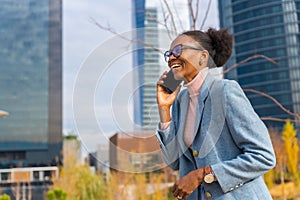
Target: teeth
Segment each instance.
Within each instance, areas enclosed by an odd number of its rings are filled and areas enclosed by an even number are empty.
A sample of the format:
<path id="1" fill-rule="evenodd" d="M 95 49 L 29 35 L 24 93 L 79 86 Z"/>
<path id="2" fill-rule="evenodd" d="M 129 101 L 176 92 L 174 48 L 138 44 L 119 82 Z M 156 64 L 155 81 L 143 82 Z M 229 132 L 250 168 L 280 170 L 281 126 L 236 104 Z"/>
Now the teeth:
<path id="1" fill-rule="evenodd" d="M 181 65 L 179 64 L 175 64 L 170 67 L 173 69 L 179 67 L 181 67 Z"/>

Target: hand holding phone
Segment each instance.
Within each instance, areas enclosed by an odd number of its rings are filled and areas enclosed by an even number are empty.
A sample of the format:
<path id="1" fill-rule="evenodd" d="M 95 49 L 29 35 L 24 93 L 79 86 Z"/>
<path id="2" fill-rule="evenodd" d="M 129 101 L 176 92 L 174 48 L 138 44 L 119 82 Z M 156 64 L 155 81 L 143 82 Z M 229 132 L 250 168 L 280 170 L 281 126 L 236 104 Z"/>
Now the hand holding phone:
<path id="1" fill-rule="evenodd" d="M 164 83 L 162 85 L 165 91 L 170 94 L 174 92 L 180 84 L 183 81 L 181 80 L 177 80 L 174 78 L 174 74 L 173 74 L 172 70 L 168 70 L 170 71 L 165 75 L 167 76 L 164 80 L 163 78 Z"/>

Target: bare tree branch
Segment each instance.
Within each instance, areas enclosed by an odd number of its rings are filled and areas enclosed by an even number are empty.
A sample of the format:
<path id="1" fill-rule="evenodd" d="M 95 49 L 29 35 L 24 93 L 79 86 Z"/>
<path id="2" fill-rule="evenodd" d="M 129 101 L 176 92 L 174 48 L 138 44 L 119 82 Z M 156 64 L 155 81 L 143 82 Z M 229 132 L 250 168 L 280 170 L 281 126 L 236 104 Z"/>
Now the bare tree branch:
<path id="1" fill-rule="evenodd" d="M 138 38 L 130 41 L 135 42 L 136 42 L 141 44 L 154 50 L 159 52 L 163 54 L 164 53 L 161 49 L 157 48 L 151 44 L 147 43 L 142 40 Z"/>
<path id="2" fill-rule="evenodd" d="M 156 19 L 151 13 L 147 13 L 147 17 L 148 15 L 151 19 L 155 20 L 156 23 L 162 25 L 167 31 L 168 36 L 170 39 L 171 40 L 172 40 L 171 33 L 168 27 L 166 22 L 168 21 L 165 19 L 168 19 L 164 17 L 164 23 L 161 22 Z"/>
<path id="3" fill-rule="evenodd" d="M 267 98 L 271 100 L 277 105 L 285 112 L 297 118 L 300 118 L 300 114 L 291 112 L 291 111 L 287 109 L 279 102 L 273 97 L 263 92 L 257 90 L 244 88 L 243 90 L 247 92 L 250 92 L 258 94 Z"/>
<path id="4" fill-rule="evenodd" d="M 196 21 L 198 19 L 199 13 L 199 9 L 200 11 L 199 6 L 199 0 L 197 0 L 196 5 L 196 11 L 195 15 Z M 195 24 L 196 24 L 196 23 L 195 22 Z M 195 26 L 195 28 L 196 28 L 196 27 Z"/>
<path id="5" fill-rule="evenodd" d="M 173 5 L 177 19 L 178 19 L 181 30 L 184 31 L 184 28 L 180 17 L 178 16 L 180 16 L 178 12 L 177 7 L 174 0 L 173 1 Z"/>
<path id="6" fill-rule="evenodd" d="M 105 30 L 115 35 L 116 35 L 121 38 L 127 41 L 132 41 L 132 40 L 126 37 L 125 37 L 117 32 L 108 25 L 106 26 L 104 26 L 97 22 L 94 18 L 90 17 L 91 24 L 92 23 L 96 25 L 96 26 L 103 30 Z"/>
<path id="7" fill-rule="evenodd" d="M 193 0 L 189 0 L 189 5 L 188 3 L 189 7 L 189 8 L 192 20 L 192 26 L 190 26 L 194 29 L 192 30 L 196 30 L 196 26 L 197 18 L 196 19 L 195 14 L 193 8 Z"/>
<path id="8" fill-rule="evenodd" d="M 209 11 L 211 6 L 211 2 L 213 1 L 209 0 L 209 2 L 206 10 L 205 15 L 203 19 L 202 23 L 200 27 L 200 30 L 202 30 L 207 19 Z M 197 12 L 196 17 L 198 17 L 198 8 L 199 10 L 198 6 L 200 5 L 197 5 Z M 199 0 L 196 2 L 199 3 Z"/>
<path id="9" fill-rule="evenodd" d="M 223 70 L 223 74 L 225 74 L 229 72 L 231 70 L 239 66 L 240 65 L 245 63 L 249 61 L 250 60 L 257 58 L 261 58 L 265 59 L 274 64 L 277 65 L 277 62 L 276 62 L 272 59 L 264 55 L 259 54 L 255 54 L 255 55 L 249 57 L 231 66 L 225 70 Z"/>
<path id="10" fill-rule="evenodd" d="M 271 121 L 286 122 L 288 121 L 293 122 L 297 122 L 295 123 L 300 122 L 300 120 L 295 120 L 287 118 L 287 119 L 278 118 L 270 117 L 261 117 L 260 119 L 264 121 Z"/>
<path id="11" fill-rule="evenodd" d="M 151 44 L 147 43 L 144 41 L 138 38 L 134 39 L 131 39 L 126 37 L 119 33 L 114 30 L 109 26 L 106 27 L 98 23 L 95 19 L 91 18 L 90 17 L 91 22 L 95 24 L 98 27 L 103 30 L 105 30 L 117 36 L 126 41 L 132 42 L 136 42 L 141 44 L 147 47 L 149 47 L 156 51 L 161 52 L 159 53 L 163 53 L 163 51 L 161 49 L 157 48 Z"/>
<path id="12" fill-rule="evenodd" d="M 162 23 L 165 28 L 167 31 L 168 36 L 171 41 L 173 39 L 171 34 L 171 30 L 169 28 L 167 24 L 168 16 L 168 14 L 167 16 L 165 10 L 164 12 L 164 7 L 162 2 L 160 1 L 161 6 L 163 13 L 164 23 Z"/>
<path id="13" fill-rule="evenodd" d="M 167 1 L 168 0 L 164 0 L 164 2 L 167 8 L 169 14 L 171 18 L 172 25 L 174 29 L 175 34 L 177 35 L 177 33 L 178 35 L 176 26 L 173 14 L 171 10 Z"/>

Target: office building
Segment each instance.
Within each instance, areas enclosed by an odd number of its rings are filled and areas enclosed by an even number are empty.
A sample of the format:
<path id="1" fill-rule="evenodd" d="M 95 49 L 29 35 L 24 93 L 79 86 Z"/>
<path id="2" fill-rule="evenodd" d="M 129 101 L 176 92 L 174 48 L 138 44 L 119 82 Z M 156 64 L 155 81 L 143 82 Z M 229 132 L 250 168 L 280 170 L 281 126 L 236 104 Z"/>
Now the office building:
<path id="1" fill-rule="evenodd" d="M 0 14 L 1 18 L 0 25 L 0 101 L 1 109 L 9 112 L 9 116 L 4 118 L 0 118 L 0 168 L 27 167 L 56 165 L 61 163 L 62 139 L 62 0 L 30 0 L 24 1 L 12 0 L 10 1 L 1 1 L 0 8 Z"/>
<path id="2" fill-rule="evenodd" d="M 163 52 L 169 48 L 169 45 L 172 40 L 179 33 L 190 28 L 188 1 L 177 0 L 171 1 L 167 1 L 167 6 L 164 1 L 154 0 L 132 0 L 133 16 L 133 28 L 136 29 L 134 38 L 138 39 L 143 42 L 138 42 L 134 44 L 133 63 L 137 73 L 134 82 L 135 95 L 134 98 L 134 122 L 136 126 L 136 129 L 145 130 L 155 130 L 156 127 L 159 120 L 156 101 L 156 82 L 163 71 L 168 70 L 167 64 L 163 61 Z M 168 6 L 173 14 L 171 15 L 168 10 Z"/>
<path id="3" fill-rule="evenodd" d="M 237 80 L 243 88 L 249 88 L 264 92 L 273 97 L 283 105 L 288 110 L 295 113 L 300 113 L 300 71 L 299 42 L 300 36 L 299 32 L 300 4 L 300 0 L 266 0 L 262 1 L 258 0 L 219 0 L 220 26 L 227 28 L 234 34 L 234 52 L 232 58 L 228 64 L 228 66 L 242 61 L 256 54 L 264 55 L 274 60 L 278 64 L 274 64 L 266 59 L 260 58 L 253 59 L 243 64 L 226 74 L 228 78 Z M 271 100 L 259 94 L 247 91 L 247 95 L 258 114 L 263 118 L 294 119 L 293 115 L 289 115 Z M 269 120 L 264 121 L 270 127 L 282 128 L 284 122 Z"/>

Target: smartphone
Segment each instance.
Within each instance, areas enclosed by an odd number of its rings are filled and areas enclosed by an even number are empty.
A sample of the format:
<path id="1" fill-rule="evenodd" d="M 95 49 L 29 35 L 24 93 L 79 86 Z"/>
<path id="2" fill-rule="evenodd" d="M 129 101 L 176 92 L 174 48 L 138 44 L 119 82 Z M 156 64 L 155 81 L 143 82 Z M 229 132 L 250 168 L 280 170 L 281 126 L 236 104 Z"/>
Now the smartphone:
<path id="1" fill-rule="evenodd" d="M 164 83 L 162 85 L 165 91 L 170 94 L 173 93 L 182 81 L 183 80 L 177 80 L 174 78 L 174 74 L 173 74 L 172 70 L 169 70 L 169 71 L 166 76 L 167 76 L 164 80 L 163 78 Z"/>

